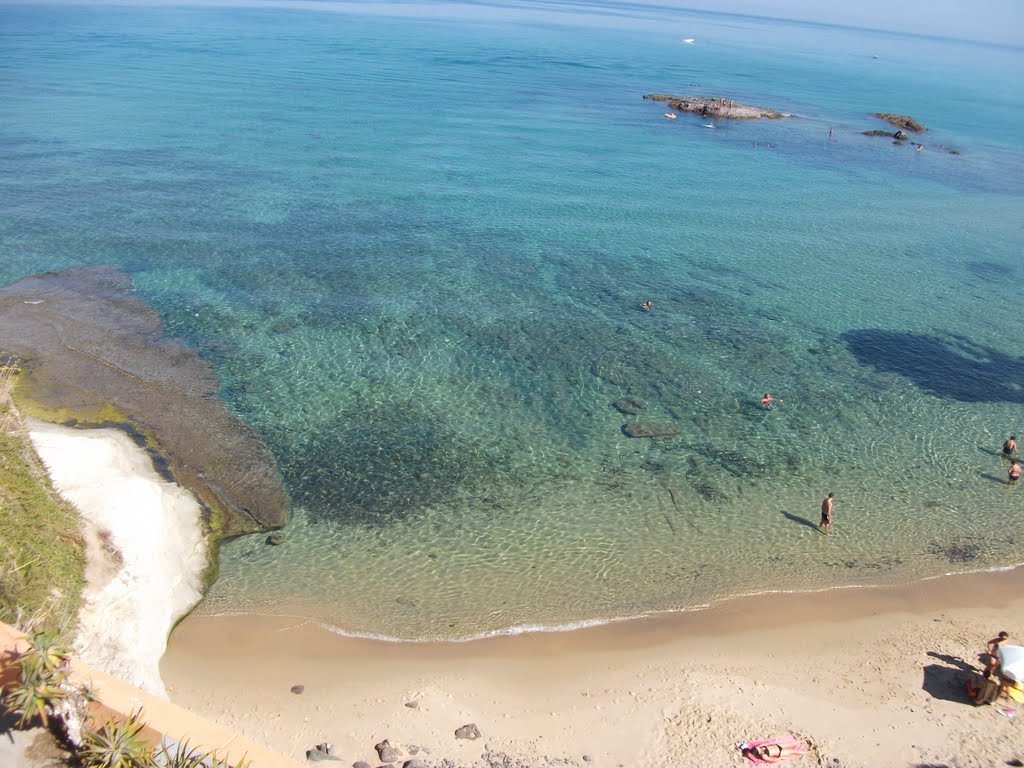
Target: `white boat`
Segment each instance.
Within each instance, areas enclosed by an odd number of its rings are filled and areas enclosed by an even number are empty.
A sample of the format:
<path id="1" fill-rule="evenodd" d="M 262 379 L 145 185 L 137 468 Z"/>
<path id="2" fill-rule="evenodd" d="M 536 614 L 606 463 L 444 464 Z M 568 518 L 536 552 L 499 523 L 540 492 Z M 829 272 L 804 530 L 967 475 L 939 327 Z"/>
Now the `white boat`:
<path id="1" fill-rule="evenodd" d="M 696 40 L 692 38 L 685 38 L 687 39 L 683 39 L 683 43 L 688 44 L 693 44 Z"/>

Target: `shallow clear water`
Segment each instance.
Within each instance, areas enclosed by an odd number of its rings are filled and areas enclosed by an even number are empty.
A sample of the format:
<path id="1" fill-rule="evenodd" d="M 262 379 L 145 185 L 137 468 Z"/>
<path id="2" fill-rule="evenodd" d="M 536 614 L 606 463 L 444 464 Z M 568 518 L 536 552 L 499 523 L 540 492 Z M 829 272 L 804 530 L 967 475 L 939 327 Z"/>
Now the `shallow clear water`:
<path id="1" fill-rule="evenodd" d="M 350 632 L 405 638 L 465 637 L 524 626 L 554 626 L 686 608 L 738 593 L 886 582 L 1021 562 L 1024 491 L 1007 485 L 999 444 L 1013 431 L 1024 432 L 1024 343 L 1021 336 L 1024 96 L 1016 82 L 1024 50 L 812 25 L 641 8 L 523 5 L 499 10 L 467 5 L 421 5 L 422 18 L 389 17 L 385 6 L 333 6 L 342 11 L 0 7 L 0 282 L 77 263 L 112 263 L 132 273 L 138 293 L 160 312 L 168 329 L 214 362 L 229 406 L 261 431 L 280 463 L 295 509 L 285 545 L 268 547 L 256 536 L 223 547 L 220 577 L 200 611 L 301 612 Z M 640 99 L 647 92 L 721 95 L 794 113 L 787 121 L 717 123 L 693 116 L 664 120 L 664 106 Z M 861 135 L 879 110 L 909 113 L 930 126 L 924 152 Z M 621 427 L 634 419 L 674 425 L 680 434 L 655 440 L 628 438 Z M 839 497 L 832 536 L 816 532 L 820 499 L 831 490 Z M 624 416 L 611 405 L 625 396 L 647 403 L 640 416 Z M 756 404 L 766 389 L 785 401 L 769 413 Z"/>

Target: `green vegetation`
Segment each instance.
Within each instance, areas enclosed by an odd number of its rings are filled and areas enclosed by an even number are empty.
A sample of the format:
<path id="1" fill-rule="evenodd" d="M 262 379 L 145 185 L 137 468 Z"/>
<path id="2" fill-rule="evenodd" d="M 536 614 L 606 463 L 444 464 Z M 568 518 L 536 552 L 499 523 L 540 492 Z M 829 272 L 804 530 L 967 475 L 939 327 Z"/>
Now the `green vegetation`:
<path id="1" fill-rule="evenodd" d="M 203 752 L 192 747 L 187 740 L 173 745 L 162 744 L 155 750 L 145 735 L 147 727 L 140 708 L 124 719 L 110 719 L 97 727 L 89 713 L 89 706 L 98 699 L 98 693 L 89 685 L 74 686 L 70 678 L 69 651 L 52 632 L 36 631 L 25 650 L 11 653 L 18 678 L 3 691 L 0 702 L 4 711 L 19 714 L 18 727 L 23 728 L 39 723 L 52 726 L 51 731 L 74 755 L 76 765 L 86 768 L 154 768 L 159 765 L 169 768 L 251 768 L 246 756 L 231 761 L 216 752 Z M 70 720 L 85 723 L 81 731 L 81 743 L 72 743 L 67 725 Z"/>
<path id="2" fill-rule="evenodd" d="M 141 718 L 142 711 L 138 709 L 127 720 L 117 722 L 109 721 L 97 730 L 88 729 L 84 733 L 84 745 L 77 754 L 83 764 L 89 768 L 146 768 L 156 765 L 152 750 L 147 744 L 142 735 L 145 725 Z"/>
<path id="3" fill-rule="evenodd" d="M 79 531 L 80 521 L 76 510 L 52 489 L 44 467 L 32 447 L 12 397 L 14 382 L 12 367 L 0 367 L 0 621 L 25 628 L 42 627 L 57 630 L 74 625 L 84 581 L 84 548 Z"/>
<path id="4" fill-rule="evenodd" d="M 50 716 L 56 714 L 56 709 L 68 696 L 66 683 L 69 673 L 67 648 L 57 643 L 54 635 L 50 633 L 36 633 L 28 649 L 14 656 L 13 663 L 18 672 L 17 682 L 4 691 L 3 704 L 9 711 L 19 713 L 18 727 L 25 728 L 38 719 L 45 725 L 49 723 Z"/>

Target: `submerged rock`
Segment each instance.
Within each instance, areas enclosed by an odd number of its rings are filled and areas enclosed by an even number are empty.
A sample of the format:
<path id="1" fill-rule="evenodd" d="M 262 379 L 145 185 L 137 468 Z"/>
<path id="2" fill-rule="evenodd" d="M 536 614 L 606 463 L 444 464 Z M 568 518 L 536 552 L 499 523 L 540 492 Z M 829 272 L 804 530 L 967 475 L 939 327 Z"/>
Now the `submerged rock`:
<path id="1" fill-rule="evenodd" d="M 673 436 L 680 433 L 680 429 L 676 426 L 672 424 L 648 423 L 635 422 L 624 425 L 622 429 L 627 436 L 635 438 L 648 438 L 669 436 Z"/>
<path id="2" fill-rule="evenodd" d="M 30 277 L 0 289 L 0 353 L 16 358 L 22 372 L 18 375 L 18 401 L 27 414 L 72 426 L 113 426 L 123 428 L 150 453 L 159 472 L 191 490 L 209 512 L 207 523 L 217 538 L 281 527 L 286 520 L 290 505 L 273 458 L 256 431 L 235 417 L 217 395 L 218 381 L 210 365 L 190 349 L 163 335 L 160 317 L 133 294 L 129 276 L 108 267 L 81 267 Z"/>
<path id="3" fill-rule="evenodd" d="M 646 402 L 632 397 L 627 397 L 614 402 L 612 406 L 625 415 L 636 415 L 642 410 L 646 408 Z"/>

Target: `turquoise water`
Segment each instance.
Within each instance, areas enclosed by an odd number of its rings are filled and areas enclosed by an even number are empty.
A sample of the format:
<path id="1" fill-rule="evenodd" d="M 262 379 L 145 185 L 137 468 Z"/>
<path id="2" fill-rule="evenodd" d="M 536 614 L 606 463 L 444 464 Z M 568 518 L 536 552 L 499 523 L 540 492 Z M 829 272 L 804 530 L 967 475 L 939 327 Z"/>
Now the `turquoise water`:
<path id="1" fill-rule="evenodd" d="M 295 506 L 284 546 L 243 538 L 223 547 L 220 576 L 200 611 L 277 611 L 314 617 L 347 632 L 409 639 L 456 638 L 686 609 L 740 593 L 890 582 L 1024 562 L 1024 491 L 1008 485 L 999 446 L 1010 432 L 1024 433 L 1024 339 L 1021 334 L 1024 222 L 1024 95 L 1019 86 L 1024 49 L 643 6 L 423 4 L 390 16 L 388 6 L 351 4 L 325 10 L 0 6 L 0 283 L 74 264 L 114 264 L 132 274 L 139 295 L 160 312 L 167 329 L 215 364 L 228 405 L 260 431 L 277 457 Z M 665 121 L 663 105 L 641 100 L 647 92 L 720 95 L 793 113 L 787 121 L 715 123 L 692 115 Z M 860 135 L 876 110 L 910 113 L 930 127 L 923 151 Z M 654 440 L 627 438 L 621 427 L 634 420 L 674 425 L 679 434 Z M 815 531 L 821 499 L 830 490 L 840 499 L 831 536 Z M 647 404 L 639 416 L 625 416 L 611 405 L 626 396 Z M 785 401 L 769 413 L 756 405 L 765 390 Z"/>

